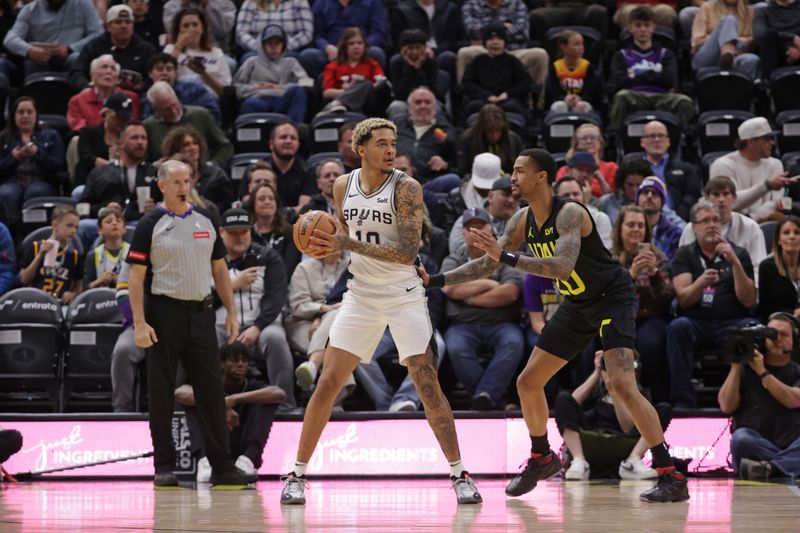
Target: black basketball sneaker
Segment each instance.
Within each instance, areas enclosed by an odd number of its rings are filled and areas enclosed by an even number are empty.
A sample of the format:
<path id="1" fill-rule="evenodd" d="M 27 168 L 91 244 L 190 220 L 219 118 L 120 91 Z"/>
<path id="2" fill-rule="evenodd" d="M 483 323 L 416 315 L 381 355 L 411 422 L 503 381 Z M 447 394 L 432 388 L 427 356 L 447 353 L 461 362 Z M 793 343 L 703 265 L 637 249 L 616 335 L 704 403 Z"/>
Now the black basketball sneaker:
<path id="1" fill-rule="evenodd" d="M 640 501 L 651 503 L 664 502 L 679 502 L 689 500 L 689 496 L 686 477 L 681 473 L 676 470 L 671 470 L 673 471 L 660 475 L 655 485 L 650 489 L 644 492 L 640 496 Z"/>
<path id="2" fill-rule="evenodd" d="M 547 479 L 555 475 L 561 470 L 562 466 L 560 458 L 551 450 L 548 454 L 536 458 L 531 457 L 523 464 L 524 468 L 508 485 L 505 491 L 508 496 L 520 496 L 532 490 L 537 485 L 538 481 Z"/>

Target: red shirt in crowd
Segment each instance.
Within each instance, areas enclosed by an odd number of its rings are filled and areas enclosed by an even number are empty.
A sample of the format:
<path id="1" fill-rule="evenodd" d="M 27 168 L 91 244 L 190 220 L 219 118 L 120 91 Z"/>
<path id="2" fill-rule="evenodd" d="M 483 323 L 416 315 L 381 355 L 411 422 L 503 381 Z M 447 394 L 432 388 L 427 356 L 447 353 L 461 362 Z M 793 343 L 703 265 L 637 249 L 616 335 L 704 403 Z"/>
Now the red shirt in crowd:
<path id="1" fill-rule="evenodd" d="M 104 102 L 98 97 L 95 87 L 88 87 L 72 97 L 69 101 L 67 115 L 66 117 L 71 130 L 76 132 L 86 126 L 96 126 L 101 124 L 103 120 L 99 113 L 104 106 Z M 114 92 L 119 92 L 131 98 L 133 105 L 133 111 L 132 120 L 139 121 L 141 118 L 141 103 L 138 95 L 132 91 L 116 88 Z"/>
<path id="2" fill-rule="evenodd" d="M 343 84 L 343 76 L 349 76 L 351 80 L 353 75 L 361 76 L 365 79 L 374 82 L 376 76 L 383 76 L 384 72 L 379 64 L 375 59 L 367 58 L 353 66 L 348 63 L 341 64 L 336 61 L 329 62 L 324 70 L 323 85 L 323 90 L 332 89 L 341 89 Z"/>

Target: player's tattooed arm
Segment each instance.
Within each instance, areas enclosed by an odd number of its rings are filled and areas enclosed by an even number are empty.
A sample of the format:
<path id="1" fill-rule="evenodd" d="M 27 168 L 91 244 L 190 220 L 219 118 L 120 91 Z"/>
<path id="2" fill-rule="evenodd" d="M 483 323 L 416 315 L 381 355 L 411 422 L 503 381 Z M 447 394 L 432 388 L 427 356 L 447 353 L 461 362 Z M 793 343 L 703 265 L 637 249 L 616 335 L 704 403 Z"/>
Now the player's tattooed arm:
<path id="1" fill-rule="evenodd" d="M 569 279 L 574 268 L 580 251 L 582 227 L 585 217 L 589 215 L 582 207 L 574 203 L 567 203 L 558 214 L 556 221 L 556 228 L 559 236 L 556 242 L 555 253 L 553 257 L 540 258 L 521 254 L 515 268 L 542 277 L 555 278 L 564 280 Z"/>
<path id="2" fill-rule="evenodd" d="M 346 235 L 340 237 L 343 249 L 388 262 L 410 265 L 414 264 L 419 249 L 423 220 L 423 201 L 422 188 L 419 182 L 412 178 L 404 178 L 398 182 L 395 191 L 396 224 L 399 234 L 399 242 L 389 244 L 376 244 L 355 240 Z"/>
<path id="3" fill-rule="evenodd" d="M 487 277 L 502 265 L 498 262 L 492 259 L 488 253 L 481 257 L 470 261 L 444 274 L 445 280 L 445 285 L 457 284 Z M 514 251 L 518 249 L 524 238 L 525 225 L 529 208 L 524 208 L 517 211 L 508 221 L 503 235 L 497 240 L 502 250 Z"/>

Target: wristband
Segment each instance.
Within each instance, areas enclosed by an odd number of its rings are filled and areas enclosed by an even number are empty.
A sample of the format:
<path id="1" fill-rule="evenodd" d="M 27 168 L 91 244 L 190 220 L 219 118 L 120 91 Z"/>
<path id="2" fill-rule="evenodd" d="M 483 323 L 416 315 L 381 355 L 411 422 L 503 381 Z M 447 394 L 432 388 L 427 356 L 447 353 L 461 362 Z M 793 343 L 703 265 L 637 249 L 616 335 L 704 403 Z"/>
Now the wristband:
<path id="1" fill-rule="evenodd" d="M 769 370 L 765 370 L 763 373 L 759 374 L 759 378 L 762 380 L 771 374 Z"/>
<path id="2" fill-rule="evenodd" d="M 429 277 L 428 288 L 440 288 L 444 287 L 445 283 L 445 278 L 444 274 L 438 273 L 440 274 L 434 274 Z"/>
<path id="3" fill-rule="evenodd" d="M 770 192 L 771 188 L 770 184 L 768 180 L 765 180 L 765 187 L 768 192 L 769 190 Z"/>
<path id="4" fill-rule="evenodd" d="M 507 251 L 502 251 L 499 258 L 500 262 L 512 267 L 515 267 L 519 259 L 519 255 L 511 253 Z"/>

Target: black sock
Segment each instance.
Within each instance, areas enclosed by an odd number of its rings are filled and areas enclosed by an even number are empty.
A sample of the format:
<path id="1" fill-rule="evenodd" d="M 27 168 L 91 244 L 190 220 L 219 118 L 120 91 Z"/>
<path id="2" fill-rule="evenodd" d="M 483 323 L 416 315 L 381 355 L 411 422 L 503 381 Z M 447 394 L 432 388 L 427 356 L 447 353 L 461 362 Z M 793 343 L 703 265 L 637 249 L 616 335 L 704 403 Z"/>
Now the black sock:
<path id="1" fill-rule="evenodd" d="M 550 448 L 546 432 L 543 436 L 530 436 L 532 444 L 531 451 L 532 454 L 545 455 L 550 452 Z"/>
<path id="2" fill-rule="evenodd" d="M 663 442 L 651 448 L 650 449 L 653 459 L 653 466 L 657 469 L 667 469 L 674 466 L 673 461 L 668 451 L 664 442 Z"/>

